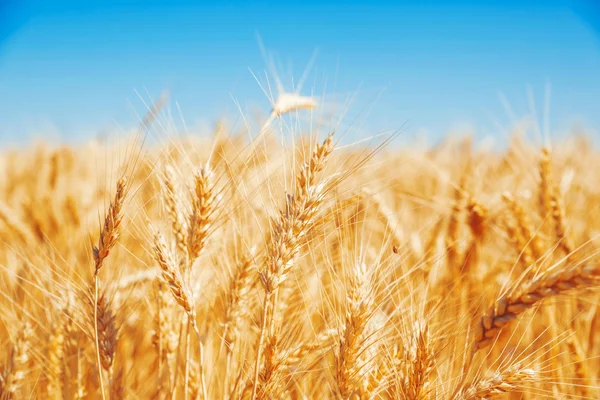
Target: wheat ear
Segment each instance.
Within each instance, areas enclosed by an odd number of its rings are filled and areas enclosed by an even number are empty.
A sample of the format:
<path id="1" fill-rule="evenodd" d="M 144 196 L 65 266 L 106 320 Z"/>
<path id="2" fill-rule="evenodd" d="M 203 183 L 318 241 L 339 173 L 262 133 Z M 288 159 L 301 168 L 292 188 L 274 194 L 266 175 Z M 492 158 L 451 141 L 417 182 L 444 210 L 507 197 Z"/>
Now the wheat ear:
<path id="1" fill-rule="evenodd" d="M 351 286 L 347 296 L 348 305 L 339 345 L 335 360 L 335 374 L 339 395 L 345 399 L 361 394 L 363 390 L 361 383 L 361 364 L 358 359 L 364 351 L 364 333 L 366 329 L 368 320 L 372 313 L 374 299 L 373 299 L 371 283 L 366 264 L 358 261 L 353 269 L 351 280 Z"/>
<path id="2" fill-rule="evenodd" d="M 181 210 L 177 196 L 177 192 L 175 186 L 175 175 L 174 168 L 170 165 L 166 165 L 164 169 L 164 176 L 162 180 L 163 190 L 163 197 L 166 211 L 171 221 L 172 230 L 181 259 L 180 260 L 180 265 L 186 265 L 188 261 L 187 235 L 185 218 Z"/>
<path id="3" fill-rule="evenodd" d="M 575 290 L 590 287 L 600 284 L 600 264 L 593 265 L 577 265 L 549 273 L 531 282 L 521 291 L 517 294 L 503 296 L 483 315 L 476 325 L 475 333 L 474 352 L 485 347 L 495 340 L 503 326 L 516 319 L 521 314 L 543 300 Z"/>
<path id="4" fill-rule="evenodd" d="M 518 362 L 504 369 L 495 372 L 486 378 L 480 378 L 469 387 L 458 394 L 457 399 L 462 400 L 475 400 L 492 399 L 503 393 L 512 392 L 534 382 L 537 375 L 536 370 L 529 368 L 523 368 Z"/>
<path id="5" fill-rule="evenodd" d="M 100 358 L 100 365 L 111 377 L 112 369 L 118 336 L 118 328 L 116 324 L 116 317 L 108 300 L 104 291 L 98 293 L 97 300 L 94 292 L 92 292 L 93 288 L 90 288 L 90 294 L 88 298 L 89 304 L 88 304 L 91 309 L 91 314 L 95 316 L 95 321 L 92 321 L 92 327 L 95 329 L 98 339 Z"/>
<path id="6" fill-rule="evenodd" d="M 120 235 L 120 227 L 123 217 L 122 209 L 126 195 L 127 181 L 125 177 L 122 177 L 117 183 L 117 191 L 114 198 L 109 207 L 104 223 L 97 246 L 93 247 L 93 253 L 95 264 L 95 271 L 94 275 L 97 275 L 103 265 L 105 258 L 109 255 L 110 251 L 117 241 Z"/>
<path id="7" fill-rule="evenodd" d="M 157 261 L 162 272 L 162 278 L 169 288 L 174 299 L 181 306 L 188 316 L 188 320 L 196 333 L 198 339 L 200 351 L 199 367 L 199 371 L 201 379 L 203 398 L 207 400 L 203 366 L 204 348 L 200 336 L 196 320 L 196 314 L 192 295 L 189 289 L 185 283 L 169 250 L 163 237 L 159 232 L 155 232 L 154 237 L 154 243 L 153 247 L 155 260 Z M 154 230 L 150 227 L 153 232 Z"/>
<path id="8" fill-rule="evenodd" d="M 7 365 L 2 372 L 0 382 L 0 398 L 5 399 L 13 399 L 16 395 L 26 377 L 27 367 L 30 357 L 31 341 L 33 334 L 33 330 L 30 323 L 26 322 L 20 330 L 16 339 Z"/>
<path id="9" fill-rule="evenodd" d="M 104 261 L 108 256 L 112 248 L 117 242 L 120 236 L 120 226 L 123 218 L 123 214 L 122 210 L 127 192 L 127 180 L 125 176 L 117 181 L 117 190 L 114 198 L 110 205 L 106 215 L 97 246 L 93 246 L 93 255 L 95 264 L 95 268 L 93 278 L 93 298 L 94 304 L 92 305 L 93 313 L 94 333 L 96 344 L 96 353 L 98 365 L 98 374 L 102 397 L 104 399 L 106 398 L 101 369 L 107 361 L 103 359 L 102 348 L 107 346 L 100 343 L 99 322 L 104 322 L 98 312 L 103 310 L 100 308 L 99 299 L 98 274 L 103 265 Z M 109 376 L 112 371 L 108 368 Z"/>
<path id="10" fill-rule="evenodd" d="M 184 281 L 180 273 L 176 263 L 162 235 L 158 231 L 154 235 L 154 242 L 153 247 L 154 253 L 154 257 L 160 267 L 163 280 L 168 287 L 174 299 L 183 309 L 191 320 L 195 321 L 196 314 L 193 303 L 193 298 L 191 293 Z"/>
<path id="11" fill-rule="evenodd" d="M 62 310 L 59 310 L 60 314 L 53 325 L 49 340 L 48 353 L 48 379 L 47 390 L 48 394 L 51 398 L 58 399 L 62 398 L 62 382 L 61 375 L 63 368 L 62 364 L 64 357 L 65 330 L 66 316 Z"/>
<path id="12" fill-rule="evenodd" d="M 431 345 L 429 331 L 427 325 L 417 324 L 411 340 L 410 346 L 405 352 L 409 358 L 404 364 L 405 368 L 403 376 L 401 388 L 404 398 L 418 400 L 424 400 L 429 398 L 430 387 L 429 376 L 434 366 L 434 356 Z"/>
<path id="13" fill-rule="evenodd" d="M 194 196 L 192 200 L 192 212 L 189 217 L 188 228 L 188 243 L 189 265 L 191 266 L 205 246 L 209 233 L 211 227 L 213 214 L 215 207 L 215 195 L 212 180 L 213 172 L 208 164 L 200 169 L 195 175 L 195 189 Z"/>
<path id="14" fill-rule="evenodd" d="M 273 388 L 277 385 L 270 381 L 272 377 L 277 375 L 277 343 L 275 317 L 277 311 L 279 287 L 286 279 L 294 264 L 302 243 L 320 208 L 324 198 L 322 186 L 315 186 L 315 180 L 316 174 L 323 170 L 333 150 L 333 133 L 326 138 L 322 144 L 317 144 L 310 158 L 297 175 L 294 194 L 286 197 L 285 209 L 281 211 L 279 219 L 273 226 L 265 260 L 263 270 L 258 274 L 265 291 L 261 331 L 259 338 L 252 397 L 256 397 L 260 377 L 262 388 L 259 393 L 260 397 L 270 396 L 268 388 Z M 263 348 L 266 342 L 264 367 L 260 368 Z"/>

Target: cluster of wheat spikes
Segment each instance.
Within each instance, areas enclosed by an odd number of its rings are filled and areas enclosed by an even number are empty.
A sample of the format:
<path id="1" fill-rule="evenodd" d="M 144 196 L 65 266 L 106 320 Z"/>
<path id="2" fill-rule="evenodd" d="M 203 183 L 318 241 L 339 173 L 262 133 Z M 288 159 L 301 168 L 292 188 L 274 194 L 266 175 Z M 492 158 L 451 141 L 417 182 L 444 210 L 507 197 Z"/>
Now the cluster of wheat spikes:
<path id="1" fill-rule="evenodd" d="M 507 151 L 476 150 L 469 139 L 447 141 L 435 148 L 340 146 L 336 132 L 314 130 L 306 136 L 295 134 L 292 141 L 278 140 L 273 125 L 285 126 L 284 116 L 295 107 L 275 111 L 260 131 L 260 142 L 246 140 L 248 132 L 229 131 L 220 126 L 213 138 L 173 140 L 166 145 L 115 145 L 128 153 L 112 157 L 114 147 L 94 143 L 76 148 L 39 146 L 0 153 L 0 291 L 0 398 L 99 399 L 479 399 L 600 398 L 600 260 L 598 255 L 600 226 L 599 153 L 582 137 L 574 137 L 550 148 L 538 148 L 515 136 Z"/>

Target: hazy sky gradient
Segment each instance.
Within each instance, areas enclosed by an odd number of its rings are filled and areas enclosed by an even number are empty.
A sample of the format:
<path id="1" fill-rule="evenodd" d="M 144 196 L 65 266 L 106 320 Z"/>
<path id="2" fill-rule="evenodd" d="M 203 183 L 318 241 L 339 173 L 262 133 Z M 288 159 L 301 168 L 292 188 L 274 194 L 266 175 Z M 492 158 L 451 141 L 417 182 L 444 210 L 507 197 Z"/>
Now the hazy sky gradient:
<path id="1" fill-rule="evenodd" d="M 56 1 L 26 1 L 17 6 L 0 8 L 0 92 L 0 143 L 20 143 L 27 137 L 49 134 L 62 140 L 85 139 L 99 131 L 135 124 L 132 108 L 144 112 L 135 90 L 158 96 L 163 89 L 171 90 L 171 98 L 179 103 L 188 125 L 215 120 L 223 114 L 238 115 L 232 96 L 245 105 L 256 104 L 268 113 L 268 103 L 248 69 L 259 72 L 266 67 L 257 42 L 258 33 L 269 51 L 274 52 L 283 84 L 291 87 L 293 77 L 298 79 L 316 49 L 319 53 L 304 92 L 337 94 L 338 101 L 358 91 L 353 113 L 363 112 L 375 102 L 375 106 L 364 122 L 365 131 L 394 129 L 409 121 L 411 129 L 426 128 L 435 139 L 457 124 L 474 122 L 481 133 L 501 135 L 499 125 L 505 129 L 512 123 L 498 95 L 502 92 L 518 117 L 530 112 L 527 90 L 530 85 L 541 122 L 546 84 L 551 83 L 551 125 L 555 131 L 579 120 L 593 128 L 600 128 L 600 41 L 592 28 L 600 26 L 593 1 L 574 11 L 572 1 L 478 1 L 418 2 L 314 1 L 226 2 L 158 1 L 109 1 L 74 2 Z"/>

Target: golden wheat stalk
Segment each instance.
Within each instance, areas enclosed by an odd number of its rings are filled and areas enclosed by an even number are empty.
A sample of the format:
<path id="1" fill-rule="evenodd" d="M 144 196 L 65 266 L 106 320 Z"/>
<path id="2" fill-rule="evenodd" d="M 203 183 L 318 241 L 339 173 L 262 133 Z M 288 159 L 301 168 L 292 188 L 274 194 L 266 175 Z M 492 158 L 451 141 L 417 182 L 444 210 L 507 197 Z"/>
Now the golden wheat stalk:
<path id="1" fill-rule="evenodd" d="M 192 294 L 181 275 L 172 255 L 163 237 L 159 232 L 155 232 L 153 248 L 154 252 L 154 257 L 162 271 L 162 277 L 176 302 L 181 306 L 188 316 L 188 324 L 190 324 L 196 333 L 200 347 L 199 352 L 199 370 L 202 388 L 203 398 L 207 399 L 203 364 L 204 356 L 204 350 L 196 320 L 196 312 Z M 186 368 L 186 382 L 188 376 Z M 155 230 L 150 226 L 151 231 Z"/>
<path id="2" fill-rule="evenodd" d="M 215 195 L 212 180 L 213 172 L 208 164 L 201 168 L 195 176 L 195 194 L 192 200 L 192 212 L 189 217 L 188 228 L 188 248 L 189 262 L 190 266 L 199 255 L 202 250 L 205 246 L 212 223 L 212 219 L 215 208 Z"/>
<path id="3" fill-rule="evenodd" d="M 400 389 L 402 396 L 407 399 L 422 400 L 429 399 L 431 388 L 429 377 L 434 367 L 435 360 L 430 340 L 428 325 L 416 324 L 410 343 L 410 347 L 405 350 L 404 369 Z"/>
<path id="4" fill-rule="evenodd" d="M 17 394 L 22 384 L 26 377 L 28 369 L 27 365 L 30 359 L 31 341 L 34 333 L 30 323 L 26 322 L 21 328 L 15 341 L 7 364 L 0 375 L 0 399 L 13 399 Z"/>
<path id="5" fill-rule="evenodd" d="M 180 273 L 176 263 L 162 235 L 158 231 L 154 235 L 153 251 L 154 249 L 154 258 L 157 262 L 161 270 L 163 280 L 169 289 L 174 299 L 183 309 L 195 324 L 196 314 L 193 302 L 193 297 L 189 289 L 185 283 Z"/>
<path id="6" fill-rule="evenodd" d="M 524 368 L 518 362 L 507 367 L 497 371 L 487 377 L 482 377 L 476 380 L 471 386 L 460 392 L 456 398 L 459 400 L 484 400 L 496 398 L 501 394 L 515 391 L 528 386 L 535 382 L 537 375 L 536 371 L 531 368 Z"/>
<path id="7" fill-rule="evenodd" d="M 187 237 L 186 225 L 185 218 L 182 212 L 177 195 L 177 191 L 175 187 L 175 172 L 173 166 L 167 164 L 164 169 L 164 175 L 162 180 L 163 190 L 163 198 L 167 214 L 171 222 L 172 231 L 174 236 L 181 259 L 180 265 L 186 265 L 188 256 Z"/>
<path id="8" fill-rule="evenodd" d="M 309 161 L 306 162 L 297 177 L 294 195 L 287 195 L 285 209 L 280 214 L 279 219 L 274 225 L 271 232 L 271 239 L 267 246 L 267 253 L 263 269 L 259 272 L 259 277 L 265 291 L 261 332 L 259 338 L 252 398 L 256 396 L 260 377 L 261 388 L 258 395 L 262 398 L 271 396 L 270 389 L 279 386 L 271 382 L 271 378 L 278 375 L 276 359 L 277 355 L 277 342 L 275 320 L 275 316 L 277 312 L 279 286 L 284 282 L 293 266 L 301 245 L 319 210 L 324 199 L 323 186 L 314 186 L 314 175 L 323 169 L 333 149 L 333 134 L 329 134 L 323 143 L 316 145 Z M 264 365 L 260 368 L 261 356 L 265 342 Z"/>
<path id="9" fill-rule="evenodd" d="M 224 332 L 223 337 L 230 352 L 236 343 L 243 318 L 249 313 L 250 293 L 256 279 L 255 272 L 255 258 L 256 248 L 251 248 L 249 253 L 239 264 L 232 278 L 226 294 L 226 309 L 223 322 L 224 328 Z"/>
<path id="10" fill-rule="evenodd" d="M 93 302 L 92 306 L 94 334 L 96 345 L 96 356 L 98 364 L 98 374 L 102 397 L 105 400 L 105 392 L 103 378 L 101 368 L 103 368 L 108 372 L 110 380 L 112 373 L 112 369 L 104 367 L 109 364 L 107 360 L 110 357 L 110 363 L 112 366 L 112 356 L 108 357 L 111 351 L 114 353 L 113 343 L 103 343 L 100 336 L 107 334 L 100 331 L 110 325 L 108 310 L 105 309 L 106 304 L 100 302 L 98 275 L 106 258 L 119 239 L 121 233 L 120 228 L 123 217 L 122 209 L 124 204 L 127 192 L 127 179 L 123 176 L 117 181 L 117 190 L 114 198 L 111 202 L 105 216 L 104 224 L 99 237 L 98 245 L 93 247 L 93 255 L 95 266 L 92 285 L 93 295 Z M 109 332 L 109 336 L 114 333 L 114 339 L 116 342 L 116 330 L 113 332 Z M 103 327 L 103 323 L 109 324 Z"/>
<path id="11" fill-rule="evenodd" d="M 511 240 L 521 255 L 519 259 L 523 270 L 531 267 L 535 261 L 539 259 L 542 255 L 542 245 L 539 236 L 532 227 L 532 223 L 524 209 L 510 193 L 506 192 L 502 194 L 504 202 L 511 213 L 513 218 L 516 222 L 516 226 L 507 221 L 507 228 Z"/>
<path id="12" fill-rule="evenodd" d="M 531 282 L 516 294 L 510 294 L 502 297 L 481 317 L 476 326 L 474 336 L 474 352 L 491 344 L 497 337 L 501 329 L 510 322 L 514 320 L 525 311 L 531 308 L 538 303 L 546 299 L 573 291 L 595 286 L 600 284 L 600 264 L 593 264 L 589 265 L 577 265 L 551 272 Z"/>
<path id="13" fill-rule="evenodd" d="M 347 309 L 344 324 L 342 329 L 339 347 L 335 359 L 335 375 L 338 392 L 342 398 L 346 399 L 358 395 L 360 399 L 364 395 L 362 363 L 358 360 L 365 350 L 365 331 L 367 327 L 367 323 L 373 311 L 373 300 L 371 277 L 364 262 L 357 262 L 352 272 L 351 279 L 351 286 L 347 296 Z"/>
<path id="14" fill-rule="evenodd" d="M 97 332 L 100 356 L 100 364 L 103 369 L 108 372 L 110 378 L 112 374 L 112 369 L 117 343 L 119 331 L 116 322 L 116 316 L 113 311 L 109 300 L 104 290 L 98 293 L 97 301 L 95 299 L 96 295 L 92 292 L 93 288 L 90 288 L 90 292 L 88 298 L 88 304 L 90 308 L 90 315 L 94 315 L 95 321 L 91 321 L 90 327 Z M 93 334 L 92 337 L 97 334 Z"/>
<path id="15" fill-rule="evenodd" d="M 60 314 L 57 319 L 53 324 L 49 340 L 48 353 L 48 370 L 47 374 L 48 378 L 47 391 L 49 396 L 54 399 L 58 399 L 62 398 L 62 377 L 64 354 L 65 335 L 66 331 L 65 326 L 66 322 L 65 317 L 66 317 L 62 310 L 59 310 Z"/>
<path id="16" fill-rule="evenodd" d="M 301 241 L 305 236 L 319 209 L 323 200 L 323 185 L 314 185 L 314 175 L 323 169 L 333 149 L 332 134 L 327 137 L 323 143 L 316 146 L 310 160 L 306 162 L 298 175 L 294 194 L 287 196 L 284 210 L 280 214 L 279 220 L 272 229 L 271 240 L 268 244 L 268 252 L 264 268 L 260 275 L 261 282 L 267 293 L 273 293 L 285 280 L 294 263 L 296 257 L 299 251 Z"/>
<path id="17" fill-rule="evenodd" d="M 123 176 L 117 183 L 117 190 L 114 199 L 111 203 L 105 217 L 104 225 L 101 231 L 98 243 L 93 249 L 93 253 L 95 265 L 95 270 L 94 275 L 97 275 L 101 268 L 105 259 L 109 254 L 111 249 L 116 244 L 120 234 L 120 226 L 123 218 L 122 209 L 125 200 L 127 185 L 127 179 Z"/>

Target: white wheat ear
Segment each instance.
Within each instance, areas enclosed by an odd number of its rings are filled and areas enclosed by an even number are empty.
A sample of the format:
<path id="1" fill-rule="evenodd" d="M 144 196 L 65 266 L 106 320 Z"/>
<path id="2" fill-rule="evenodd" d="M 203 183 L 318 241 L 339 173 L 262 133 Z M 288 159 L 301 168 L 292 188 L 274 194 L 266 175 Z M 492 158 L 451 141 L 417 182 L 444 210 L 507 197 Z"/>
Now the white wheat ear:
<path id="1" fill-rule="evenodd" d="M 317 107 L 318 103 L 313 96 L 303 96 L 296 92 L 289 93 L 280 88 L 279 94 L 273 105 L 272 103 L 273 108 L 267 119 L 261 127 L 257 136 L 251 143 L 249 154 L 253 154 L 257 146 L 262 140 L 268 129 L 276 118 L 288 113 L 302 109 L 311 110 Z"/>
<path id="2" fill-rule="evenodd" d="M 316 108 L 317 102 L 314 97 L 310 96 L 304 96 L 297 93 L 280 92 L 280 93 L 273 105 L 273 109 L 271 114 L 275 116 L 279 116 L 293 111 L 302 109 L 306 109 L 310 110 Z"/>

